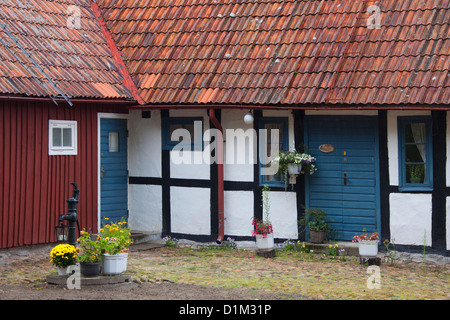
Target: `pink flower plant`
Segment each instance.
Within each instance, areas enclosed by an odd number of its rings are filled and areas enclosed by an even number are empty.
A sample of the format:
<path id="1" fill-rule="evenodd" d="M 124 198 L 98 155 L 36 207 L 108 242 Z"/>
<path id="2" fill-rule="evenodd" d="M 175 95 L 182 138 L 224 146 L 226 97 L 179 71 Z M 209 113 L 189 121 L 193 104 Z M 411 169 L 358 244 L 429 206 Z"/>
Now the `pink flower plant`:
<path id="1" fill-rule="evenodd" d="M 273 228 L 271 223 L 269 222 L 265 222 L 257 220 L 259 219 L 253 218 L 252 223 L 253 227 L 254 225 L 254 229 L 252 235 L 253 236 L 259 234 L 263 236 L 263 238 L 266 238 L 268 234 L 274 233 L 273 232 Z"/>
<path id="2" fill-rule="evenodd" d="M 352 242 L 362 241 L 366 241 L 379 240 L 379 235 L 377 232 L 373 232 L 370 236 L 368 233 L 363 233 L 359 235 L 355 235 L 353 238 Z"/>

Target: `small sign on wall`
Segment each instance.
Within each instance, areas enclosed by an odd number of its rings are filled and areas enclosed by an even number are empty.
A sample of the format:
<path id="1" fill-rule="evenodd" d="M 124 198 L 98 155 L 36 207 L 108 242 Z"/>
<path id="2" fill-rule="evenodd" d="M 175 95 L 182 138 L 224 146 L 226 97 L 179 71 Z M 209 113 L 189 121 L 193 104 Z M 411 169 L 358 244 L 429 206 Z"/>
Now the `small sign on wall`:
<path id="1" fill-rule="evenodd" d="M 335 151 L 335 147 L 333 145 L 329 144 L 323 144 L 318 147 L 318 148 L 321 152 L 326 153 L 331 153 Z"/>

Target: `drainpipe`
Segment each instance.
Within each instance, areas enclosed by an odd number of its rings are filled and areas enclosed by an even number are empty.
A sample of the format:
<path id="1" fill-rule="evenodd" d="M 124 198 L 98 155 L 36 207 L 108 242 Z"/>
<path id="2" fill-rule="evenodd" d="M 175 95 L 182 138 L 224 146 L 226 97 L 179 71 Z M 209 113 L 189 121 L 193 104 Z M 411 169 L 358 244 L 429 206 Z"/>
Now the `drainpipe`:
<path id="1" fill-rule="evenodd" d="M 218 135 L 217 147 L 218 169 L 218 221 L 219 233 L 218 238 L 216 241 L 219 245 L 223 241 L 224 235 L 224 185 L 223 162 L 223 129 L 217 118 L 216 118 L 214 109 L 209 109 L 209 115 L 210 119 L 214 125 L 220 132 L 221 134 Z"/>

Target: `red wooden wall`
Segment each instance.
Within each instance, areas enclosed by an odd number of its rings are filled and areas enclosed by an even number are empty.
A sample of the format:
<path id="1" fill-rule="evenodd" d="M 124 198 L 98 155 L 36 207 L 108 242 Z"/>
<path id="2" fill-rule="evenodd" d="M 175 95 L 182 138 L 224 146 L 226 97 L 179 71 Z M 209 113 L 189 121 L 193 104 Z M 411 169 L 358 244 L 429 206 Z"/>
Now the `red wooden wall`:
<path id="1" fill-rule="evenodd" d="M 80 228 L 97 230 L 97 112 L 124 112 L 126 107 L 118 105 L 86 103 L 70 106 L 61 104 L 57 106 L 51 102 L 42 102 L 0 101 L 0 248 L 55 242 L 55 227 L 58 223 L 59 214 L 67 213 L 66 200 L 72 196 L 72 187 L 69 182 L 76 182 L 80 191 L 78 209 Z M 77 139 L 78 155 L 48 156 L 48 123 L 49 119 L 77 121 Z"/>

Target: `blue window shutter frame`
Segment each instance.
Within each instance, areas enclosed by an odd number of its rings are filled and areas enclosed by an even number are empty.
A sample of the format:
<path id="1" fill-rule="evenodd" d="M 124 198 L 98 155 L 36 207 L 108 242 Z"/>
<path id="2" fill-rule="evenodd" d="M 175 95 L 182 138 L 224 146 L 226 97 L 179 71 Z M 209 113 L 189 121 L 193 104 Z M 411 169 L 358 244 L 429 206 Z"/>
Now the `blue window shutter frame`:
<path id="1" fill-rule="evenodd" d="M 283 139 L 281 143 L 282 145 L 282 150 L 289 150 L 289 121 L 288 117 L 261 117 L 259 120 L 259 129 L 265 129 L 265 124 L 270 124 L 281 123 L 283 126 Z M 265 179 L 265 175 L 263 173 L 264 165 L 260 160 L 259 164 L 260 180 L 260 186 L 267 185 L 270 187 L 285 187 L 285 180 L 283 179 L 279 181 L 269 181 Z M 262 153 L 266 154 L 266 150 Z"/>
<path id="2" fill-rule="evenodd" d="M 397 121 L 398 127 L 398 138 L 399 172 L 399 191 L 433 191 L 433 157 L 432 134 L 432 122 L 430 116 L 408 116 L 406 117 L 398 117 Z M 413 123 L 425 123 L 426 138 L 425 142 L 426 146 L 426 178 L 424 183 L 407 183 L 405 170 L 406 166 L 406 148 L 404 131 L 406 125 Z"/>

